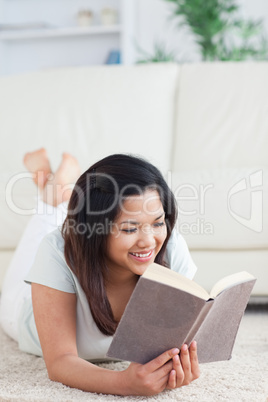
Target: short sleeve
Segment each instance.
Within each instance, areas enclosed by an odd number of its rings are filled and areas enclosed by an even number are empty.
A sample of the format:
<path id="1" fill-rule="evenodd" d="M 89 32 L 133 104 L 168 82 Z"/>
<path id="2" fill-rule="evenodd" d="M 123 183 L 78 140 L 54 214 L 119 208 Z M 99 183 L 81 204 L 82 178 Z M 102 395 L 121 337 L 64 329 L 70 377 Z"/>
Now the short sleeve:
<path id="1" fill-rule="evenodd" d="M 57 249 L 57 245 L 54 240 L 53 235 L 53 231 L 52 234 L 47 235 L 42 241 L 39 247 L 33 264 L 25 280 L 26 283 L 36 283 L 50 287 L 68 293 L 76 293 L 76 288 L 74 279 L 71 271 L 67 265 L 61 250 Z"/>
<path id="2" fill-rule="evenodd" d="M 192 259 L 187 245 L 184 239 L 181 234 L 180 234 L 174 229 L 168 242 L 166 252 L 166 257 L 168 265 L 170 269 L 179 273 L 190 279 L 192 279 L 196 273 L 197 269 Z"/>

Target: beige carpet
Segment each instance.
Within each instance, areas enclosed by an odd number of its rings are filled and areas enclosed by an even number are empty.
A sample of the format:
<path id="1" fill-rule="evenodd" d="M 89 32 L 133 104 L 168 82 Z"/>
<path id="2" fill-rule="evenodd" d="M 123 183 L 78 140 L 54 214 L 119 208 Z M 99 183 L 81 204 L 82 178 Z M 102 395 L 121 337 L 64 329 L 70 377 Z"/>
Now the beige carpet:
<path id="1" fill-rule="evenodd" d="M 123 397 L 108 395 L 101 395 L 83 392 L 75 389 L 71 389 L 61 384 L 52 382 L 48 380 L 43 359 L 22 353 L 18 349 L 17 344 L 10 339 L 0 330 L 0 401 L 45 401 L 49 402 L 94 401 L 142 401 L 146 400 L 153 401 L 181 401 L 186 402 L 190 401 L 207 402 L 231 401 L 236 402 L 244 401 L 257 402 L 268 402 L 268 312 L 247 312 L 242 321 L 231 361 L 202 365 L 200 378 L 190 385 L 173 391 L 166 391 L 156 396 L 148 398 L 144 397 Z M 102 364 L 102 366 L 112 369 L 120 370 L 127 367 L 127 362 L 122 363 L 116 363 Z"/>

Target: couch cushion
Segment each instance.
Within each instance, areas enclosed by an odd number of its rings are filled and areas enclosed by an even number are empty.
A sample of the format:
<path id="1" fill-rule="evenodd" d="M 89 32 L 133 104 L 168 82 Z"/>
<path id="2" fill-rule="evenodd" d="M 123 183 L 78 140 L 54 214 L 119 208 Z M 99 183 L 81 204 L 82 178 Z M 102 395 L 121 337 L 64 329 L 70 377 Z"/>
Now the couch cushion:
<path id="1" fill-rule="evenodd" d="M 193 249 L 257 249 L 268 248 L 268 168 L 254 167 L 256 168 L 242 168 L 186 170 L 169 176 L 169 184 L 173 190 L 178 203 L 179 217 L 177 224 L 180 233 L 184 235 L 189 247 Z"/>
<path id="2" fill-rule="evenodd" d="M 267 269 L 268 263 L 268 250 L 247 250 L 237 250 L 192 250 L 191 255 L 198 269 L 194 279 L 197 283 L 204 287 L 210 292 L 214 284 L 225 276 L 233 274 L 240 271 L 247 271 L 257 278 L 256 283 L 253 288 L 252 295 L 257 296 L 265 296 L 267 303 L 268 289 L 267 285 L 268 279 L 268 273 Z"/>
<path id="3" fill-rule="evenodd" d="M 62 151 L 70 152 L 79 159 L 83 171 L 95 161 L 109 154 L 123 152 L 142 155 L 148 158 L 164 172 L 170 169 L 170 156 L 173 138 L 173 125 L 174 103 L 179 67 L 174 64 L 155 64 L 140 66 L 111 66 L 80 68 L 72 68 L 0 78 L 0 128 L 2 143 L 0 150 L 0 248 L 12 248 L 16 246 L 28 217 L 9 208 L 5 200 L 5 186 L 15 176 L 25 172 L 22 162 L 24 153 L 45 146 L 48 151 L 54 170 L 59 163 Z M 22 206 L 27 209 L 32 208 L 35 189 L 29 179 L 18 176 L 19 180 L 14 179 L 13 196 L 13 204 Z"/>
<path id="4" fill-rule="evenodd" d="M 242 63 L 227 62 L 229 63 L 195 63 L 182 66 L 180 77 L 176 117 L 176 130 L 173 157 L 173 171 L 193 169 L 268 166 L 267 152 L 268 148 L 268 62 Z"/>

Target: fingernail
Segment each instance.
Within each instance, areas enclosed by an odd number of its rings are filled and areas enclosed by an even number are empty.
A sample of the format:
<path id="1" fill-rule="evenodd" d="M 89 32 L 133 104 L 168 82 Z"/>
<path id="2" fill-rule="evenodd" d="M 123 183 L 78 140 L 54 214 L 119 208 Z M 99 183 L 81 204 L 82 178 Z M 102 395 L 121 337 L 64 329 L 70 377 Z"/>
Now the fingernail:
<path id="1" fill-rule="evenodd" d="M 182 347 L 183 352 L 184 351 L 187 351 L 188 347 L 185 343 Z"/>
<path id="2" fill-rule="evenodd" d="M 198 348 L 197 347 L 197 345 L 196 341 L 193 341 L 191 344 L 194 349 Z"/>
<path id="3" fill-rule="evenodd" d="M 172 354 L 175 355 L 179 353 L 179 349 L 178 348 L 175 348 L 172 350 Z"/>

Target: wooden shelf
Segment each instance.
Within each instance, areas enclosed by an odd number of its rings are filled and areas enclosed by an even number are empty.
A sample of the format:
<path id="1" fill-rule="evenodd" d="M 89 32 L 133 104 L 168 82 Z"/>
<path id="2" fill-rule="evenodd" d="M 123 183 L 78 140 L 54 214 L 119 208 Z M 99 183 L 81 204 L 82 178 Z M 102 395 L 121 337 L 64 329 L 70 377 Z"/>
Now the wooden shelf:
<path id="1" fill-rule="evenodd" d="M 121 25 L 102 26 L 102 25 L 93 26 L 87 27 L 72 27 L 56 28 L 52 28 L 24 30 L 0 31 L 0 40 L 3 41 L 21 40 L 32 39 L 37 39 L 59 37 L 72 37 L 77 36 L 98 35 L 113 34 L 117 34 L 121 33 Z"/>

